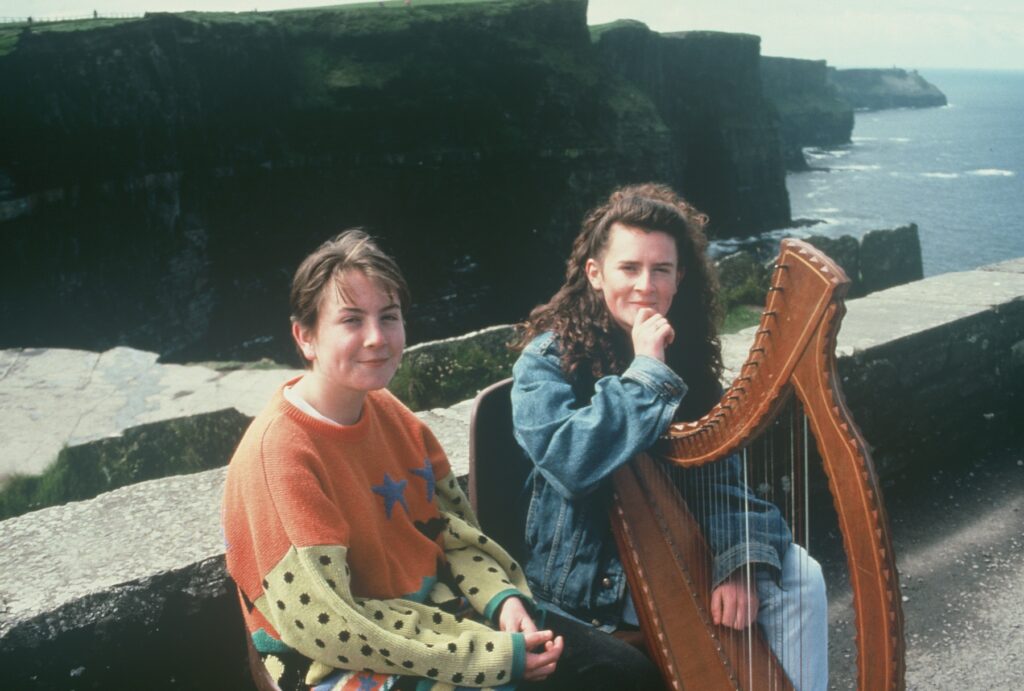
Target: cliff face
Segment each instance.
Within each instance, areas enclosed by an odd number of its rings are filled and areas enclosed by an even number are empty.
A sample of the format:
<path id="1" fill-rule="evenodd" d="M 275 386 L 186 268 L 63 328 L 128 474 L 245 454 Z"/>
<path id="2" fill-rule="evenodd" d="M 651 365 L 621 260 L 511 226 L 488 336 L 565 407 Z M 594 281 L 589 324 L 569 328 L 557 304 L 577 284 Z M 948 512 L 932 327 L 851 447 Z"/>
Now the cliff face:
<path id="1" fill-rule="evenodd" d="M 742 235 L 786 225 L 791 217 L 786 190 L 777 128 L 769 104 L 763 99 L 759 70 L 760 40 L 757 36 L 711 32 L 657 34 L 638 22 L 622 22 L 593 29 L 598 52 L 608 71 L 622 76 L 641 95 L 651 100 L 671 134 L 671 149 L 665 152 L 673 175 L 671 182 L 686 192 L 691 201 L 710 216 L 713 232 L 725 235 Z"/>
<path id="2" fill-rule="evenodd" d="M 901 69 L 838 69 L 830 68 L 828 72 L 829 82 L 837 88 L 838 95 L 856 109 L 873 110 L 892 108 L 914 108 L 943 106 L 947 104 L 946 96 L 935 86 L 923 78 L 915 71 L 908 71 Z"/>
<path id="3" fill-rule="evenodd" d="M 0 145 L 0 225 L 13 266 L 0 280 L 1 346 L 69 346 L 102 349 L 118 343 L 159 352 L 169 359 L 289 357 L 286 292 L 296 262 L 330 234 L 356 224 L 378 233 L 407 273 L 417 303 L 408 326 L 412 342 L 519 318 L 556 287 L 568 246 L 584 210 L 616 184 L 647 179 L 674 181 L 716 218 L 720 231 L 750 233 L 788 220 L 782 168 L 767 153 L 775 133 L 767 119 L 741 120 L 752 82 L 723 79 L 714 92 L 715 106 L 688 105 L 699 117 L 672 120 L 654 100 L 598 61 L 586 24 L 585 0 L 513 0 L 475 4 L 345 7 L 252 15 L 162 14 L 116 24 L 81 22 L 60 31 L 36 25 L 0 37 L 0 119 L 6 126 Z M 733 42 L 707 42 L 699 87 L 710 92 L 716 68 L 732 60 Z M 702 157 L 680 155 L 679 141 L 701 140 L 701 132 L 716 132 L 715 147 Z M 726 125 L 685 132 L 690 123 L 709 123 L 720 114 Z M 762 185 L 771 186 L 771 203 L 753 199 Z M 742 54 L 744 65 L 756 59 L 756 42 Z M 718 151 L 725 174 L 710 175 Z"/>
<path id="4" fill-rule="evenodd" d="M 838 96 L 836 88 L 828 81 L 826 61 L 771 57 L 761 57 L 760 70 L 765 96 L 774 106 L 778 115 L 787 169 L 803 169 L 807 167 L 802 152 L 804 146 L 830 146 L 849 143 L 854 124 L 853 107 Z"/>

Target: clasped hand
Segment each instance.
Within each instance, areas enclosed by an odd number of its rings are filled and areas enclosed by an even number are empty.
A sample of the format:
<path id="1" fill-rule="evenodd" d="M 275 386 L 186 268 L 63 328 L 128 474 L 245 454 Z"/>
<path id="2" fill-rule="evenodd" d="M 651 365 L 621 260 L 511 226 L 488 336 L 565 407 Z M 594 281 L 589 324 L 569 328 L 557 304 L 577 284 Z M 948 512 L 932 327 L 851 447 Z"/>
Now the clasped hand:
<path id="1" fill-rule="evenodd" d="M 530 682 L 544 679 L 554 672 L 558 660 L 564 649 L 563 636 L 555 636 L 551 630 L 538 631 L 535 624 L 519 597 L 509 597 L 502 605 L 498 620 L 500 630 L 507 632 L 520 632 L 524 634 L 527 652 L 526 657 L 524 678 Z"/>

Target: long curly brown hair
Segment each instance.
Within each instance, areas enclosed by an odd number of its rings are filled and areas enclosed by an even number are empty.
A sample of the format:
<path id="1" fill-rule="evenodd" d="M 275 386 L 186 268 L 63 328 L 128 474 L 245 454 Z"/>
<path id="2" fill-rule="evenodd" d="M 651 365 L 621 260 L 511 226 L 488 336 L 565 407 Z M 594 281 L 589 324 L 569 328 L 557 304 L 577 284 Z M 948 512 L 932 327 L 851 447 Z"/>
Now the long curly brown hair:
<path id="1" fill-rule="evenodd" d="M 708 219 L 666 185 L 648 183 L 617 188 L 605 202 L 587 213 L 568 260 L 565 283 L 548 302 L 535 308 L 521 327 L 516 346 L 521 349 L 540 333 L 553 331 L 559 340 L 563 370 L 580 397 L 592 395 L 594 383 L 603 376 L 622 373 L 633 357 L 631 336 L 615 323 L 600 292 L 591 286 L 586 273 L 588 259 L 600 260 L 607 248 L 612 226 L 617 223 L 648 232 L 665 232 L 675 239 L 682 279 L 667 316 L 675 331 L 675 340 L 666 351 L 666 363 L 684 379 L 689 390 L 677 414 L 678 419 L 695 419 L 705 413 L 720 397 L 721 353 L 717 330 L 719 307 L 717 301 L 717 279 L 706 253 L 707 242 L 704 230 Z"/>

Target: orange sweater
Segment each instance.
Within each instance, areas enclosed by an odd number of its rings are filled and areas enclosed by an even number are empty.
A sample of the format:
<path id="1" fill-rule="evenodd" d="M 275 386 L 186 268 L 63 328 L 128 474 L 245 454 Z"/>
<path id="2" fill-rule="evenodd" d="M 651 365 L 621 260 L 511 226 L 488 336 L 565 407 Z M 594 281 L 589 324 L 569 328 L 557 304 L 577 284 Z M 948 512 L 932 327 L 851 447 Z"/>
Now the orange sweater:
<path id="1" fill-rule="evenodd" d="M 385 389 L 368 394 L 360 422 L 344 428 L 314 419 L 286 401 L 281 390 L 250 426 L 229 464 L 224 499 L 224 522 L 227 568 L 243 595 L 245 620 L 258 650 L 265 653 L 298 652 L 312 661 L 305 683 L 318 684 L 338 668 L 420 676 L 447 685 L 498 686 L 521 677 L 526 659 L 523 635 L 496 632 L 482 624 L 440 611 L 436 606 L 463 595 L 477 612 L 491 618 L 509 595 L 530 596 L 519 566 L 496 544 L 483 535 L 436 439 L 425 425 Z"/>

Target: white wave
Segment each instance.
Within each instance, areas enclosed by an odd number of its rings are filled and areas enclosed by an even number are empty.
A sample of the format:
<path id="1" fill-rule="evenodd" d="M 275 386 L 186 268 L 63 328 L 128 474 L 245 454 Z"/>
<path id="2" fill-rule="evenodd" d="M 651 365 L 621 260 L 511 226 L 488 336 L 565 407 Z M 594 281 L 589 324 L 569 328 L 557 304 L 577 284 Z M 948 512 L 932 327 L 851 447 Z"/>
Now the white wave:
<path id="1" fill-rule="evenodd" d="M 955 179 L 960 177 L 960 173 L 933 172 L 929 172 L 920 174 L 924 177 L 930 178 L 945 179 Z"/>
<path id="2" fill-rule="evenodd" d="M 850 149 L 827 149 L 815 147 L 804 148 L 804 155 L 815 160 L 829 158 L 841 158 L 847 156 L 851 153 Z"/>
<path id="3" fill-rule="evenodd" d="M 901 143 L 906 143 L 912 141 L 910 138 L 904 137 L 890 137 L 887 141 Z"/>
<path id="4" fill-rule="evenodd" d="M 819 208 L 813 209 L 813 213 L 817 214 L 821 214 L 836 213 L 840 211 L 840 208 L 830 207 L 825 208 Z"/>
<path id="5" fill-rule="evenodd" d="M 854 171 L 871 171 L 880 170 L 881 166 L 877 164 L 851 164 L 849 165 L 839 165 L 833 166 L 833 170 Z"/>
<path id="6" fill-rule="evenodd" d="M 851 136 L 851 142 L 855 143 L 866 142 L 871 142 L 879 140 L 875 137 Z"/>
<path id="7" fill-rule="evenodd" d="M 985 169 L 979 169 L 968 171 L 968 175 L 983 176 L 1013 177 L 1017 174 L 1013 171 L 1002 169 L 987 168 Z"/>

